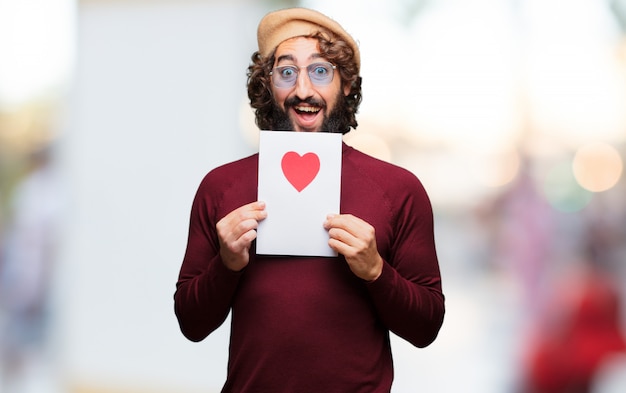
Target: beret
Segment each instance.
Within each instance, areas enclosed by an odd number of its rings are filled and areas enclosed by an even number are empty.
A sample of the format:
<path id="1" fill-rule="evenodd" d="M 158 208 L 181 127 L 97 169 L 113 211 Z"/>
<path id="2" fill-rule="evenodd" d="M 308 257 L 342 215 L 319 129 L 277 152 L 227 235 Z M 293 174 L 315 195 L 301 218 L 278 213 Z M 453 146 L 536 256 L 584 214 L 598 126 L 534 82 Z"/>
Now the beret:
<path id="1" fill-rule="evenodd" d="M 262 57 L 268 57 L 276 48 L 279 44 L 288 39 L 300 36 L 310 36 L 318 33 L 327 34 L 331 32 L 338 36 L 348 44 L 352 49 L 354 53 L 354 59 L 358 70 L 360 70 L 360 52 L 357 44 L 353 38 L 344 30 L 340 24 L 323 14 L 317 11 L 305 8 L 288 8 L 269 13 L 263 17 L 259 24 L 257 32 L 257 36 L 259 52 Z"/>

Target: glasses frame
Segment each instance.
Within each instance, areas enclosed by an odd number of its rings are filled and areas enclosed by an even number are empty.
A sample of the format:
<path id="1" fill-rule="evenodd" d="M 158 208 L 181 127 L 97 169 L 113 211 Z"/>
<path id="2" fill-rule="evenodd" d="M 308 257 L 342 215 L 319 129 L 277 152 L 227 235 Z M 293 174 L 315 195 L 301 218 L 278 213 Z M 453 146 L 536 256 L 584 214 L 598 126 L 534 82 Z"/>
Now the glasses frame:
<path id="1" fill-rule="evenodd" d="M 334 71 L 338 67 L 329 62 L 315 62 L 305 66 L 289 65 L 279 66 L 272 69 L 269 74 L 273 84 L 277 88 L 285 88 L 283 89 L 291 88 L 295 86 L 300 75 L 300 69 L 307 69 L 307 74 L 311 83 L 317 86 L 325 86 L 329 84 L 333 81 L 334 77 Z M 286 69 L 293 69 L 296 75 L 292 84 L 281 84 L 275 80 L 274 75 L 281 73 L 279 72 Z M 312 74 L 319 65 L 330 66 L 330 76 L 327 82 L 323 82 L 315 79 Z"/>

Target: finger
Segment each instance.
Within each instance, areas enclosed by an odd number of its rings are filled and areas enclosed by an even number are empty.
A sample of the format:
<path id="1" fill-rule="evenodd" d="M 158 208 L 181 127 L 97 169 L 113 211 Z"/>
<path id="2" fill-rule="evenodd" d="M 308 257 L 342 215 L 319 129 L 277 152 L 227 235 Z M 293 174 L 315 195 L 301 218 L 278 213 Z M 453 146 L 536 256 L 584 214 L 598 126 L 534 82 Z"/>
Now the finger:
<path id="1" fill-rule="evenodd" d="M 266 217 L 267 213 L 265 203 L 261 201 L 257 201 L 244 205 L 230 213 L 228 216 L 239 221 L 250 219 L 260 220 Z"/>
<path id="2" fill-rule="evenodd" d="M 220 245 L 220 254 L 225 265 L 232 270 L 238 271 L 245 267 L 249 261 L 249 251 L 252 242 L 257 236 L 256 231 L 260 221 L 266 218 L 267 214 L 265 208 L 265 203 L 261 201 L 256 201 L 242 206 L 232 211 L 217 222 L 216 228 Z"/>
<path id="3" fill-rule="evenodd" d="M 348 214 L 328 214 L 323 226 L 327 229 L 334 228 L 344 228 L 344 229 L 348 226 L 348 222 L 355 217 Z"/>
<path id="4" fill-rule="evenodd" d="M 241 234 L 236 240 L 233 244 L 233 250 L 239 252 L 245 249 L 249 249 L 252 242 L 257 236 L 256 230 L 252 229 Z"/>
<path id="5" fill-rule="evenodd" d="M 368 240 L 374 237 L 374 228 L 365 221 L 357 217 L 347 214 L 349 215 L 329 215 L 324 225 L 327 230 L 340 229 L 349 234 L 354 238 Z M 342 237 L 346 236 L 344 233 Z"/>
<path id="6" fill-rule="evenodd" d="M 337 253 L 345 256 L 351 248 L 348 246 L 336 239 L 331 238 L 328 243 L 329 247 Z"/>
<path id="7" fill-rule="evenodd" d="M 357 238 L 349 232 L 341 228 L 331 228 L 328 232 L 330 238 L 342 243 L 349 245 L 353 245 L 357 242 Z"/>
<path id="8" fill-rule="evenodd" d="M 233 227 L 239 224 L 239 223 L 250 219 L 258 221 L 264 219 L 267 215 L 264 202 L 253 202 L 246 205 L 244 205 L 234 210 L 228 214 L 219 221 L 217 225 L 228 228 Z"/>
<path id="9" fill-rule="evenodd" d="M 245 234 L 258 228 L 258 220 L 252 219 L 247 219 L 238 223 L 234 228 L 231 233 L 236 239 L 241 238 Z"/>
<path id="10" fill-rule="evenodd" d="M 232 234 L 230 238 L 220 241 L 221 245 L 221 249 L 220 253 L 225 261 L 231 260 L 233 256 L 246 254 L 250 248 L 252 241 L 256 238 L 257 234 L 256 230 L 253 229 L 243 232 L 239 235 Z"/>

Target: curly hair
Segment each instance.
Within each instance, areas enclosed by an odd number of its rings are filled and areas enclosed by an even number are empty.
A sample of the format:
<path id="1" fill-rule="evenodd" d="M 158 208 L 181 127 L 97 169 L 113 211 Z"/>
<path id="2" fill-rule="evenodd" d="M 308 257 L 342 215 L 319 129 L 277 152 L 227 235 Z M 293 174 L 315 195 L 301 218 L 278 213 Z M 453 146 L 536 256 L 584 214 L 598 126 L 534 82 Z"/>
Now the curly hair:
<path id="1" fill-rule="evenodd" d="M 344 134 L 357 127 L 356 114 L 362 99 L 361 88 L 361 78 L 358 74 L 358 69 L 354 57 L 353 51 L 346 42 L 331 34 L 318 33 L 310 37 L 318 40 L 319 44 L 320 54 L 330 62 L 337 66 L 341 80 L 341 90 L 346 86 L 350 86 L 350 93 L 344 97 L 347 115 L 345 128 L 340 131 Z M 264 59 L 257 50 L 251 57 L 252 63 L 248 68 L 247 73 L 248 79 L 247 83 L 248 95 L 251 107 L 255 110 L 255 121 L 259 129 L 271 129 L 273 113 L 275 109 L 275 104 L 271 90 L 271 78 L 270 73 L 273 67 L 275 59 L 274 53 Z"/>

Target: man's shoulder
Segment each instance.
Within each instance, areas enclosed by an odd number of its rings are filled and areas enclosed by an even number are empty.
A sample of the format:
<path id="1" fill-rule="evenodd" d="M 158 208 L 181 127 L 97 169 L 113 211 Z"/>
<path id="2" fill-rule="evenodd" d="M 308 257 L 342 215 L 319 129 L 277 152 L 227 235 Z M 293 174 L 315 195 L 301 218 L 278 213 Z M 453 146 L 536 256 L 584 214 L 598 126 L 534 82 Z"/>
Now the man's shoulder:
<path id="1" fill-rule="evenodd" d="M 223 164 L 217 166 L 209 171 L 206 176 L 209 177 L 217 178 L 225 176 L 230 177 L 234 174 L 240 176 L 250 172 L 252 170 L 256 171 L 256 169 L 258 166 L 259 159 L 259 154 L 257 153 L 252 155 L 233 161 Z"/>
<path id="2" fill-rule="evenodd" d="M 365 190 L 370 193 L 374 193 L 378 192 L 383 198 L 396 201 L 402 200 L 417 199 L 425 201 L 429 200 L 427 192 L 423 184 L 416 174 L 411 171 L 396 164 L 385 161 L 371 156 L 355 149 L 351 149 L 352 151 L 345 155 L 344 162 L 347 166 L 344 173 L 346 182 L 350 183 L 347 188 Z"/>
<path id="3" fill-rule="evenodd" d="M 204 177 L 199 188 L 208 188 L 215 189 L 216 187 L 223 188 L 229 188 L 234 184 L 256 183 L 258 163 L 258 153 L 220 165 L 210 170 Z"/>
<path id="4" fill-rule="evenodd" d="M 256 167 L 258 164 L 258 153 L 220 165 L 211 170 L 208 174 L 214 174 L 218 175 L 227 174 L 234 171 L 239 171 L 245 169 Z"/>
<path id="5" fill-rule="evenodd" d="M 395 164 L 372 156 L 351 147 L 348 147 L 345 151 L 345 158 L 344 162 L 371 178 L 380 178 L 387 181 L 396 182 L 415 181 L 419 182 L 415 174 L 407 169 Z"/>

